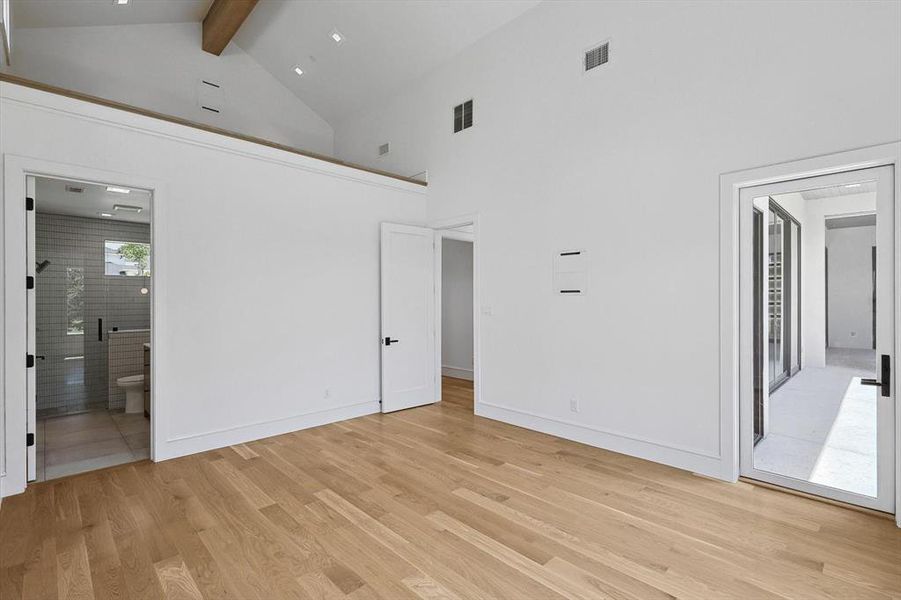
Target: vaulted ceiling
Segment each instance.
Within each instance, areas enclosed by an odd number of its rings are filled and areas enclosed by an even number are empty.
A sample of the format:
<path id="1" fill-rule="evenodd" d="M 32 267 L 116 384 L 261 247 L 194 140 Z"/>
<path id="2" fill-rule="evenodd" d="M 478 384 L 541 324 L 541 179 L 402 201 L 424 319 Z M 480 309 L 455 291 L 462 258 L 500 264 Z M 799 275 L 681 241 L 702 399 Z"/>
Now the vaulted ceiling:
<path id="1" fill-rule="evenodd" d="M 326 1 L 284 2 L 262 0 L 235 37 L 235 42 L 326 120 L 333 123 L 375 101 L 393 95 L 405 84 L 422 76 L 473 43 L 536 5 L 537 1 L 492 1 L 480 0 L 434 1 Z M 329 36 L 335 28 L 346 38 L 339 46 Z M 305 74 L 299 78 L 293 71 L 295 65 L 301 66 Z"/>
<path id="2" fill-rule="evenodd" d="M 539 0 L 261 0 L 232 40 L 323 118 L 333 124 L 375 101 L 390 97 L 408 83 L 421 77 L 475 42 L 538 4 Z M 202 21 L 212 0 L 130 0 L 126 7 L 114 6 L 112 0 L 13 0 L 13 25 L 17 28 L 192 22 Z M 341 44 L 335 43 L 330 34 L 337 29 L 345 39 Z M 303 76 L 295 75 L 294 66 L 302 67 Z"/>

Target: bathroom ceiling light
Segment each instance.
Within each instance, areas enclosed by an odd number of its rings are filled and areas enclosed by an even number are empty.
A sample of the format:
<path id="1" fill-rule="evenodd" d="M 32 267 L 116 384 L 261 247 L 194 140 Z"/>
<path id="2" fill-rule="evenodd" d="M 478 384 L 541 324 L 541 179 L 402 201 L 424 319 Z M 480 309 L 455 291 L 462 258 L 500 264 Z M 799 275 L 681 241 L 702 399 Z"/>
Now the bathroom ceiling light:
<path id="1" fill-rule="evenodd" d="M 860 183 L 856 183 L 852 184 L 848 184 L 844 186 L 846 188 L 851 189 L 849 188 L 854 188 L 861 187 L 862 184 Z"/>
<path id="2" fill-rule="evenodd" d="M 144 209 L 139 206 L 133 206 L 127 205 L 116 204 L 112 207 L 116 211 L 139 213 Z"/>
<path id="3" fill-rule="evenodd" d="M 128 4 L 129 0 L 113 0 L 113 4 L 119 6 L 123 6 Z"/>
<path id="4" fill-rule="evenodd" d="M 107 192 L 117 193 L 124 194 L 128 194 L 132 191 L 127 188 L 118 187 L 114 186 L 107 186 L 106 189 Z"/>
<path id="5" fill-rule="evenodd" d="M 299 76 L 303 75 L 304 72 L 303 71 L 300 66 L 295 66 L 293 70 Z"/>
<path id="6" fill-rule="evenodd" d="M 345 41 L 345 37 L 335 28 L 330 34 L 331 39 L 337 44 L 340 45 Z"/>
<path id="7" fill-rule="evenodd" d="M 111 217 L 114 216 L 110 213 L 105 212 L 101 212 L 100 211 L 99 216 L 104 217 Z"/>

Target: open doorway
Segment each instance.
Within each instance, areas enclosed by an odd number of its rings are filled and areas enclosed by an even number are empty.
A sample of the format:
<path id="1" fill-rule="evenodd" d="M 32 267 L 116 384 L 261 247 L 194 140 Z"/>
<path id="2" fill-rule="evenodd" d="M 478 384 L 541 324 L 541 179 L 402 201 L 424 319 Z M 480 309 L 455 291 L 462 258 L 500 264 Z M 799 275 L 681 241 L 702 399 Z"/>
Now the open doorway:
<path id="1" fill-rule="evenodd" d="M 28 211 L 29 298 L 28 327 L 30 362 L 28 385 L 29 403 L 28 419 L 34 442 L 27 455 L 28 481 L 42 481 L 149 458 L 151 422 L 150 389 L 151 279 L 151 193 L 141 189 L 52 178 L 28 176 L 27 187 L 33 210 Z"/>
<path id="2" fill-rule="evenodd" d="M 478 411 L 480 394 L 479 339 L 480 314 L 491 315 L 491 307 L 483 307 L 480 313 L 475 310 L 480 298 L 478 268 L 478 216 L 470 215 L 426 227 L 384 222 L 380 227 L 381 412 L 388 413 L 435 403 L 447 398 L 452 400 L 447 406 L 461 407 L 471 414 Z M 448 241 L 448 284 L 444 283 L 444 240 Z M 443 317 L 446 304 L 448 315 Z M 445 325 L 448 339 L 444 340 Z"/>
<path id="3" fill-rule="evenodd" d="M 890 367 L 895 333 L 893 320 L 894 256 L 894 205 L 890 166 L 750 187 L 742 190 L 742 227 L 749 235 L 743 238 L 743 290 L 742 302 L 752 313 L 743 313 L 753 354 L 751 393 L 742 401 L 741 469 L 744 476 L 887 512 L 894 509 L 893 428 L 894 423 Z"/>
<path id="4" fill-rule="evenodd" d="M 445 405 L 462 408 L 470 412 L 474 411 L 474 331 L 473 296 L 474 270 L 473 253 L 474 245 L 472 224 L 453 229 L 439 230 L 441 249 L 440 253 L 441 261 L 441 343 L 440 347 L 442 384 L 442 400 Z"/>

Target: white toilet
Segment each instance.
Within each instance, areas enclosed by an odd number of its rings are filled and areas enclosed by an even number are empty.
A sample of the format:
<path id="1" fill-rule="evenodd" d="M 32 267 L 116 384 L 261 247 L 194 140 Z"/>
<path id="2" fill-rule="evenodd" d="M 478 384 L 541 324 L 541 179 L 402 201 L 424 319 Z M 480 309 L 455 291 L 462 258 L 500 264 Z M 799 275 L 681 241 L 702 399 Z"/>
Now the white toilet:
<path id="1" fill-rule="evenodd" d="M 125 413 L 139 413 L 143 412 L 144 404 L 144 374 L 122 377 L 117 379 L 117 385 L 125 390 L 126 397 L 125 408 Z"/>

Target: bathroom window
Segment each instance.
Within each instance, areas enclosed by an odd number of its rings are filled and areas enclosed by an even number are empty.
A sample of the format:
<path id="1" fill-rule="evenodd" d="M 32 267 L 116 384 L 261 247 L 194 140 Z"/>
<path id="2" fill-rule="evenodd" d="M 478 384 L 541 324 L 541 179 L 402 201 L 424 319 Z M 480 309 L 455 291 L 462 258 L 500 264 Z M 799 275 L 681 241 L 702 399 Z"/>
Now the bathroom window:
<path id="1" fill-rule="evenodd" d="M 114 241 L 106 240 L 105 245 L 105 274 L 109 276 L 132 276 L 145 277 L 150 276 L 150 245 L 146 243 L 125 241 Z"/>
<path id="2" fill-rule="evenodd" d="M 83 335 L 84 331 L 84 272 L 82 268 L 76 268 L 68 267 L 66 273 L 66 301 L 67 335 Z"/>

